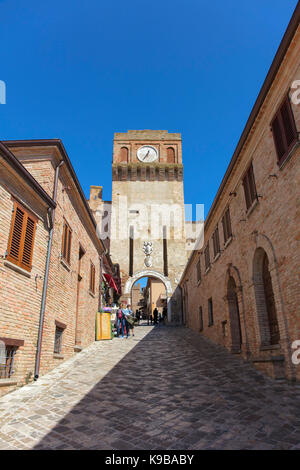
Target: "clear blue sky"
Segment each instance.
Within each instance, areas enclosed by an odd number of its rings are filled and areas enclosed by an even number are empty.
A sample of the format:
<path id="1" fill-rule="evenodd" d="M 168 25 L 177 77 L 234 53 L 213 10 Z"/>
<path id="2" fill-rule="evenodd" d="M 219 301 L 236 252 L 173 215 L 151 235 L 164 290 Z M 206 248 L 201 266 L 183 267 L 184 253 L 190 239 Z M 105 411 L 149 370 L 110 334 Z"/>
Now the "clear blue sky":
<path id="1" fill-rule="evenodd" d="M 0 0 L 1 79 L 7 83 L 7 105 L 0 105 L 0 139 L 58 138 L 62 139 L 87 197 L 90 184 L 104 185 L 104 199 L 111 198 L 111 169 L 113 132 L 131 129 L 166 129 L 172 132 L 181 132 L 183 137 L 185 197 L 187 203 L 205 203 L 205 216 L 208 211 L 296 4 L 297 0 L 253 0 L 248 2 L 239 0 L 108 0 L 50 0 Z"/>

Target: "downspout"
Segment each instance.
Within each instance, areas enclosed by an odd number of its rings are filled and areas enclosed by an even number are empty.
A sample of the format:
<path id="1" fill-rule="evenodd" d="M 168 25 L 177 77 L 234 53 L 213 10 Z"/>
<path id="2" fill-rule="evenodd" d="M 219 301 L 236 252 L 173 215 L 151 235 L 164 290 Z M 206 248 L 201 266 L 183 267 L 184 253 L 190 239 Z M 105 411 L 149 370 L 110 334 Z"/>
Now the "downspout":
<path id="1" fill-rule="evenodd" d="M 49 273 L 50 259 L 54 227 L 55 213 L 55 209 L 50 209 L 49 207 L 48 211 L 50 222 L 50 228 L 48 245 L 47 252 L 44 281 L 43 286 L 42 299 L 40 313 L 40 319 L 38 335 L 36 361 L 34 375 L 35 382 L 39 377 L 40 362 L 42 341 L 43 330 L 45 309 L 46 300 L 48 284 Z M 64 161 L 61 161 L 56 168 L 55 173 L 55 178 L 53 194 L 53 199 L 56 204 L 59 171 L 60 167 L 64 164 Z"/>

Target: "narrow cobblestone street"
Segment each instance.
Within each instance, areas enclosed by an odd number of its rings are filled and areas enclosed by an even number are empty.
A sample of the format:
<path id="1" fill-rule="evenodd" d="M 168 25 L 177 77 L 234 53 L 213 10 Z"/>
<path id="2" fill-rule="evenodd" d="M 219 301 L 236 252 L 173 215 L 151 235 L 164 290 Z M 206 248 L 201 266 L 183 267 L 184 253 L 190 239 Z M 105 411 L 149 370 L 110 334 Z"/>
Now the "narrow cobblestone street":
<path id="1" fill-rule="evenodd" d="M 173 449 L 300 449 L 300 387 L 272 381 L 257 372 L 249 365 L 220 348 L 213 345 L 193 331 L 179 327 L 152 327 L 144 325 L 136 328 L 136 337 L 96 343 L 34 383 L 8 394 L 0 399 L 0 449 Z"/>

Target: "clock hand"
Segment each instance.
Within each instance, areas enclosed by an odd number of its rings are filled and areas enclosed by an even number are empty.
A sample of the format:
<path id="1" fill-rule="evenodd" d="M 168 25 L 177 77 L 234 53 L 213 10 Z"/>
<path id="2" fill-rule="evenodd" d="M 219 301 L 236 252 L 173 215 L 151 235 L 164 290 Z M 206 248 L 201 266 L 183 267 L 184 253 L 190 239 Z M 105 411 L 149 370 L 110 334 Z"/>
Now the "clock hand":
<path id="1" fill-rule="evenodd" d="M 144 156 L 143 161 L 144 161 L 147 156 L 148 156 L 150 151 L 148 150 L 147 154 Z"/>

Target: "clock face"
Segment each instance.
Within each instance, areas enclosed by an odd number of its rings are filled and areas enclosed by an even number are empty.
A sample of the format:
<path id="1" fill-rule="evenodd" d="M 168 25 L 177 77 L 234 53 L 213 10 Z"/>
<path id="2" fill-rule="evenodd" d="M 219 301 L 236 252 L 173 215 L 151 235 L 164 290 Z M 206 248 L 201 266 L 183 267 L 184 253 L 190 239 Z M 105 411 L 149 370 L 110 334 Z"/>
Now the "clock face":
<path id="1" fill-rule="evenodd" d="M 148 145 L 147 145 L 140 147 L 137 152 L 137 156 L 138 158 L 141 162 L 150 163 L 155 161 L 158 157 L 158 152 L 156 148 Z"/>

